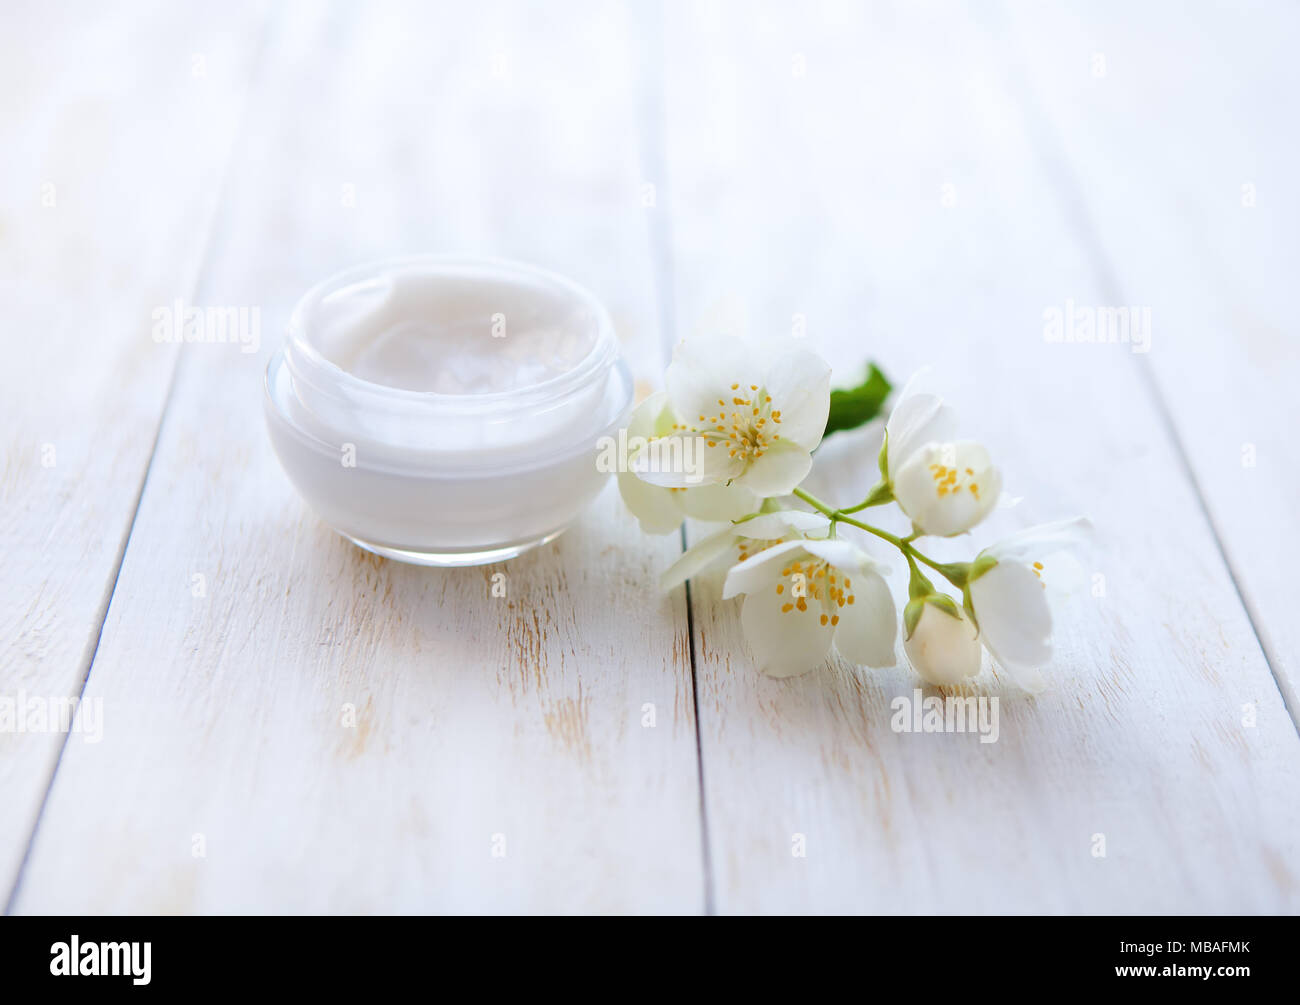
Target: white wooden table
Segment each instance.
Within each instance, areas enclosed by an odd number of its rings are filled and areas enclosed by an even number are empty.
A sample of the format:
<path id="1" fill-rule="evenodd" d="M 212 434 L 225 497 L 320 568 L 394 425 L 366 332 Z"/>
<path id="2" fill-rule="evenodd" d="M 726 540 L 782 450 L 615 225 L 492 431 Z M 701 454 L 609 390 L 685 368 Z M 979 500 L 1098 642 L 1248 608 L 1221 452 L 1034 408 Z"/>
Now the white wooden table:
<path id="1" fill-rule="evenodd" d="M 1293 4 L 952 3 L 363 4 L 143 3 L 17 4 L 0 5 L 0 367 L 4 452 L 0 478 L 0 694 L 99 701 L 103 732 L 0 732 L 0 894 L 10 912 L 774 911 L 1294 912 L 1300 904 L 1300 623 L 1295 607 L 1299 335 L 1292 300 L 1300 258 L 1300 138 L 1295 127 L 1300 13 Z M 872 356 L 897 380 L 928 362 L 976 433 L 991 445 L 1021 506 L 1003 516 L 1007 527 L 1086 512 L 1100 530 L 1088 591 L 1062 624 L 1050 691 L 1034 699 L 987 672 L 966 693 L 1001 697 L 1001 739 L 893 733 L 889 702 L 916 686 L 911 670 L 863 671 L 839 661 L 792 681 L 758 677 L 716 575 L 662 596 L 653 581 L 684 541 L 641 536 L 611 486 L 577 529 L 506 566 L 438 572 L 375 559 L 330 533 L 298 500 L 269 450 L 260 408 L 260 377 L 296 297 L 318 278 L 365 259 L 423 251 L 472 251 L 530 260 L 576 277 L 608 303 L 643 391 L 657 383 L 672 343 L 697 332 L 804 333 L 846 382 Z M 175 301 L 259 308 L 261 348 L 154 342 L 152 310 Z M 1044 311 L 1065 304 L 1151 308 L 1151 349 L 1045 342 Z M 826 455 L 866 461 L 825 475 L 845 502 L 873 475 L 867 430 L 827 442 Z M 495 571 L 507 572 L 507 598 L 490 595 Z"/>

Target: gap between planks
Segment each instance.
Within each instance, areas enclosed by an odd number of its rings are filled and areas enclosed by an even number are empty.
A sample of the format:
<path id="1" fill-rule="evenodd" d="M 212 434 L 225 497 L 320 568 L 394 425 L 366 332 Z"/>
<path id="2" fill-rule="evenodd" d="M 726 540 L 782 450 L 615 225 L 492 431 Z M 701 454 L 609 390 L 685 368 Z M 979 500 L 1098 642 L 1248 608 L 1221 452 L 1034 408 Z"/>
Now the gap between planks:
<path id="1" fill-rule="evenodd" d="M 655 5 L 643 35 L 641 84 L 643 105 L 643 177 L 654 180 L 657 196 L 653 224 L 649 229 L 657 306 L 662 325 L 662 362 L 665 367 L 670 361 L 677 338 L 675 283 L 676 264 L 673 252 L 672 193 L 667 145 L 668 128 L 666 91 L 664 79 L 667 60 L 667 40 L 663 5 Z M 689 581 L 684 584 L 686 617 L 687 651 L 690 664 L 700 826 L 704 912 L 707 917 L 716 915 L 715 884 L 707 810 L 704 760 L 701 730 L 695 631 L 695 599 Z M 682 553 L 689 547 L 685 522 L 678 530 Z"/>
<path id="2" fill-rule="evenodd" d="M 173 401 L 181 366 L 186 356 L 183 342 L 175 355 L 161 409 L 154 427 L 150 450 L 131 509 L 131 515 L 120 541 L 109 582 L 91 628 L 93 636 L 83 656 L 77 699 L 79 705 L 83 697 L 99 650 L 108 613 L 115 595 L 126 553 L 132 538 L 146 487 L 149 481 L 165 421 Z M 271 15 L 268 7 L 261 22 L 250 65 L 248 84 L 236 129 L 232 132 L 220 177 L 218 195 L 204 231 L 203 247 L 190 293 L 201 293 L 217 230 L 229 197 L 230 182 L 239 142 L 247 123 L 269 38 Z M 47 805 L 72 732 L 70 729 L 64 736 L 48 778 L 11 887 L 5 900 L 3 916 L 12 916 Z M 195 295 L 190 302 L 202 302 Z"/>
<path id="3" fill-rule="evenodd" d="M 1038 155 L 1048 182 L 1057 193 L 1063 214 L 1072 221 L 1077 238 L 1089 257 L 1099 286 L 1114 303 L 1124 303 L 1124 287 L 1098 237 L 1089 206 L 1088 194 L 1068 162 L 1060 137 L 1032 97 L 1026 75 L 1013 60 L 1004 60 L 1008 89 L 1019 105 L 1030 141 Z M 1296 730 L 1300 735 L 1300 703 L 1278 671 L 1276 654 L 1271 652 L 1260 630 L 1259 613 L 1243 590 L 1240 575 L 1225 546 L 1221 529 L 1214 517 L 1184 442 L 1150 361 L 1138 354 L 1132 354 L 1141 381 L 1147 388 L 1164 432 L 1191 487 L 1197 504 L 1274 683 Z M 1006 26 L 1004 10 L 999 23 L 984 23 L 989 32 Z"/>

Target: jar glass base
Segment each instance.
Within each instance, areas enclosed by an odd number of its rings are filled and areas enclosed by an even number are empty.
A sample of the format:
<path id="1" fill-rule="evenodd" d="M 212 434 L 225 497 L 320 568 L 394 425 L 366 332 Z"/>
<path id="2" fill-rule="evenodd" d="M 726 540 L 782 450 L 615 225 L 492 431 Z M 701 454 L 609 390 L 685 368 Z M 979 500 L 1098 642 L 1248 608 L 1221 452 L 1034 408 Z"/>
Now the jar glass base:
<path id="1" fill-rule="evenodd" d="M 370 542 L 352 535 L 339 532 L 346 538 L 364 550 L 400 562 L 431 567 L 461 567 L 486 565 L 504 561 L 557 539 L 567 528 L 562 528 L 536 539 L 492 549 L 440 552 L 402 549 Z"/>

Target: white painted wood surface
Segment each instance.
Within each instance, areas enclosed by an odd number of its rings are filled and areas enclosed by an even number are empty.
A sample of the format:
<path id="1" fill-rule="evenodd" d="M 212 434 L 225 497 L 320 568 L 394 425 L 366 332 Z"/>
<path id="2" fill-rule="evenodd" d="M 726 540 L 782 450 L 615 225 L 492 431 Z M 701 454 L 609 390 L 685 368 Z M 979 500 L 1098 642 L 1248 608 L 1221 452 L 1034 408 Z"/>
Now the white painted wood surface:
<path id="1" fill-rule="evenodd" d="M 84 3 L 57 7 L 8 5 L 0 15 L 0 293 L 0 333 L 7 361 L 0 368 L 3 456 L 0 478 L 0 639 L 0 695 L 68 698 L 78 695 L 95 650 L 176 362 L 175 347 L 151 341 L 152 308 L 191 295 L 202 262 L 247 90 L 262 17 L 256 8 L 242 2 L 186 11 L 159 7 L 135 19 L 123 5 Z M 7 898 L 59 758 L 64 734 L 0 732 L 0 883 Z"/>
<path id="2" fill-rule="evenodd" d="M 672 3 L 665 6 L 381 5 L 109 9 L 87 27 L 16 18 L 5 36 L 4 162 L 0 336 L 27 371 L 6 371 L 0 689 L 103 700 L 103 740 L 0 734 L 0 876 L 14 912 L 759 911 L 1295 911 L 1300 900 L 1300 741 L 1277 681 L 1294 692 L 1296 637 L 1282 590 L 1297 545 L 1284 520 L 1296 481 L 1284 439 L 1297 344 L 1282 292 L 1295 264 L 1294 137 L 1279 127 L 1295 14 L 1278 3 L 1251 9 L 1252 27 L 1208 7 L 1196 28 L 1118 5 L 1065 14 L 1028 3 L 965 12 L 951 5 Z M 759 678 L 715 575 L 662 597 L 653 579 L 681 548 L 676 536 L 646 540 L 609 490 L 582 525 L 542 551 L 489 570 L 426 571 L 367 557 L 321 527 L 281 476 L 262 429 L 259 375 L 299 292 L 338 266 L 422 249 L 479 251 L 530 259 L 575 276 L 608 302 L 637 375 L 655 384 L 671 340 L 704 331 L 804 332 L 846 381 L 869 355 L 898 379 L 926 361 L 1024 501 L 975 538 L 1082 511 L 1098 525 L 1097 584 L 1067 613 L 1051 690 L 1033 699 L 988 673 L 966 691 L 1001 698 L 1000 739 L 892 733 L 889 702 L 917 686 L 909 669 L 867 672 L 836 662 L 794 681 Z M 148 340 L 148 309 L 179 296 L 198 304 L 260 307 L 261 349 L 188 344 L 177 354 Z M 1153 350 L 1045 343 L 1042 311 L 1065 302 L 1153 305 Z M 818 483 L 846 503 L 864 490 L 875 463 L 871 429 L 832 439 L 818 458 Z M 73 177 L 88 193 L 50 229 L 38 198 L 45 175 Z M 1205 60 L 1232 78 L 1233 110 L 1220 110 Z M 192 53 L 208 54 L 201 98 L 189 93 Z M 38 443 L 59 442 L 58 466 L 39 469 Z M 1255 178 L 1260 203 L 1243 212 L 1240 185 Z M 103 332 L 80 353 L 87 310 Z M 490 596 L 495 571 L 507 573 L 507 598 Z M 1257 444 L 1257 466 L 1241 468 L 1243 442 Z M 1095 51 L 1108 54 L 1108 76 L 1091 76 Z"/>
<path id="3" fill-rule="evenodd" d="M 1052 177 L 1062 197 L 1075 205 L 1074 223 L 1092 252 L 1100 288 L 1118 302 L 1151 307 L 1154 330 L 1148 365 L 1167 409 L 1293 715 L 1300 715 L 1300 621 L 1292 613 L 1290 575 L 1300 564 L 1300 535 L 1288 532 L 1296 484 L 1294 433 L 1300 414 L 1294 399 L 1300 343 L 1292 300 L 1300 244 L 1300 134 L 1284 125 L 1289 100 L 1300 92 L 1300 64 L 1292 57 L 1300 29 L 1300 10 L 1286 4 L 1249 4 L 1210 18 L 1170 16 L 1170 8 L 1109 2 L 1093 7 L 1083 24 L 1066 9 L 1026 2 L 1015 7 L 1008 55 L 1027 64 L 1021 86 L 1036 109 L 1034 119 L 1043 143 L 1058 150 Z"/>
<path id="4" fill-rule="evenodd" d="M 1294 911 L 1300 745 L 1175 447 L 1127 346 L 1047 345 L 1042 311 L 1072 295 L 1078 303 L 1108 304 L 1086 245 L 1043 168 L 999 45 L 946 6 L 899 5 L 879 20 L 844 6 L 807 20 L 779 4 L 746 19 L 738 5 L 709 24 L 695 6 L 675 7 L 670 37 L 681 41 L 668 99 L 680 331 L 688 334 L 724 323 L 753 334 L 779 334 L 800 317 L 812 342 L 840 368 L 877 354 L 898 374 L 932 361 L 974 434 L 991 444 L 1021 505 L 999 519 L 1003 529 L 1088 512 L 1102 531 L 1093 572 L 1105 577 L 1105 597 L 1084 600 L 1063 628 L 1053 690 L 1033 700 L 987 675 L 967 692 L 1002 698 L 1001 740 L 981 748 L 973 736 L 898 735 L 889 730 L 890 701 L 915 687 L 910 670 L 865 673 L 841 664 L 789 682 L 758 678 L 743 653 L 736 606 L 718 601 L 716 584 L 697 584 L 695 621 L 706 820 L 718 911 Z M 842 503 L 860 499 L 868 483 L 847 477 Z M 1254 730 L 1240 725 L 1247 702 L 1259 708 Z M 875 444 L 862 444 L 859 456 L 869 478 Z M 1095 834 L 1106 836 L 1107 858 L 1091 855 Z M 866 37 L 873 39 L 871 59 L 856 58 Z M 806 859 L 791 855 L 798 835 L 807 845 Z"/>
<path id="5" fill-rule="evenodd" d="M 610 491 L 579 530 L 506 568 L 429 571 L 378 560 L 339 540 L 300 505 L 267 444 L 258 396 L 267 354 L 188 345 L 152 465 L 86 697 L 104 699 L 103 743 L 68 745 L 17 898 L 18 911 L 698 910 L 703 902 L 697 773 L 684 601 L 641 588 L 680 546 L 675 539 L 641 541 Z M 411 4 L 385 18 L 340 4 L 331 10 L 296 6 L 276 15 L 259 67 L 257 106 L 240 136 L 222 219 L 199 290 L 200 303 L 261 305 L 267 331 L 281 331 L 294 300 L 312 281 L 353 261 L 434 247 L 542 260 L 592 286 L 608 302 L 637 369 L 661 365 L 648 217 L 641 205 L 630 23 L 589 10 L 585 35 L 553 36 L 544 15 L 483 11 L 458 19 L 454 34 L 425 5 Z M 110 791 L 121 810 L 106 817 L 84 811 Z M 368 71 L 364 93 L 337 68 L 353 64 Z M 492 573 L 506 571 L 507 597 L 492 597 Z M 191 596 L 194 575 L 206 577 L 206 597 Z M 655 705 L 655 728 L 642 727 L 645 704 Z"/>

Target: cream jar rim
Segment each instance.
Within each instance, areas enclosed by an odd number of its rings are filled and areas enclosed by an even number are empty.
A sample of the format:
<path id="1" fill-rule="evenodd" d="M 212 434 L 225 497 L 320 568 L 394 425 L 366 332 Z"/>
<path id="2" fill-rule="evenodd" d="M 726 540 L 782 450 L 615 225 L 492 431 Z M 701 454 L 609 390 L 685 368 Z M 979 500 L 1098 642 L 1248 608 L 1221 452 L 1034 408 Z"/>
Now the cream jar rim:
<path id="1" fill-rule="evenodd" d="M 483 413 L 501 416 L 563 398 L 589 384 L 612 366 L 619 356 L 612 321 L 606 308 L 586 287 L 558 273 L 524 262 L 505 258 L 454 253 L 399 256 L 362 263 L 337 272 L 312 286 L 296 303 L 288 322 L 284 351 L 292 373 L 321 392 L 359 395 L 382 402 L 467 414 Z M 492 278 L 505 279 L 516 277 L 540 281 L 564 291 L 595 318 L 596 328 L 592 348 L 571 370 L 521 388 L 477 394 L 453 394 L 396 387 L 361 378 L 324 357 L 306 336 L 304 314 L 331 292 L 350 283 L 411 267 L 428 266 L 432 272 L 475 269 Z M 311 377 L 320 374 L 328 387 Z"/>

